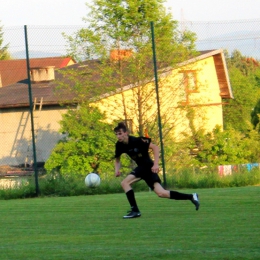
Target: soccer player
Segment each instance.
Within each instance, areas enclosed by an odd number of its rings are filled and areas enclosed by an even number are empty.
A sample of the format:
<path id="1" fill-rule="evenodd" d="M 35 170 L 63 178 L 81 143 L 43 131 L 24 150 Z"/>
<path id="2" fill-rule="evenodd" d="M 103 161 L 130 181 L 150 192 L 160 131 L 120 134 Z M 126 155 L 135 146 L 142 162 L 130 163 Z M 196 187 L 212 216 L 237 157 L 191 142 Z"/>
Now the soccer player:
<path id="1" fill-rule="evenodd" d="M 128 214 L 123 217 L 125 219 L 140 217 L 141 214 L 137 205 L 135 198 L 134 192 L 131 186 L 134 183 L 142 179 L 146 182 L 149 187 L 161 198 L 166 198 L 178 200 L 190 200 L 195 206 L 196 210 L 198 210 L 200 205 L 199 199 L 197 193 L 189 194 L 180 193 L 176 191 L 169 190 L 165 190 L 161 185 L 161 181 L 158 175 L 159 169 L 159 147 L 151 142 L 151 139 L 146 137 L 136 137 L 129 135 L 127 128 L 125 124 L 121 122 L 113 129 L 116 135 L 118 140 L 115 146 L 115 175 L 116 177 L 120 176 L 120 158 L 121 154 L 126 153 L 130 158 L 136 162 L 137 166 L 121 183 L 121 185 L 125 193 L 131 208 Z M 154 162 L 150 157 L 149 153 L 149 149 L 153 150 Z"/>

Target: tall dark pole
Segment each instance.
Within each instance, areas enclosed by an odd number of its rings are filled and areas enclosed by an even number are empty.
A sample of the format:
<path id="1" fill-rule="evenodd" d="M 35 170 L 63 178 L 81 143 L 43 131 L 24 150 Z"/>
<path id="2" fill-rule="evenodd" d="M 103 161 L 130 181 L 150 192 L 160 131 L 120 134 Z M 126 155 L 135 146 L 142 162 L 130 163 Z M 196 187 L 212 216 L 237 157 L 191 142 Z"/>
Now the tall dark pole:
<path id="1" fill-rule="evenodd" d="M 155 23 L 151 22 L 151 26 L 152 44 L 153 55 L 154 71 L 155 82 L 156 92 L 157 108 L 158 124 L 160 140 L 161 156 L 162 165 L 163 175 L 163 184 L 165 188 L 167 187 L 166 178 L 165 166 L 164 153 L 163 137 L 162 132 L 161 116 L 160 111 L 160 106 L 159 91 L 158 78 L 157 69 L 156 54 L 156 50 L 154 32 L 154 24 Z"/>
<path id="2" fill-rule="evenodd" d="M 40 195 L 39 194 L 38 173 L 37 165 L 36 148 L 35 142 L 34 125 L 33 110 L 32 91 L 31 85 L 30 68 L 29 55 L 28 46 L 27 27 L 26 25 L 24 26 L 25 38 L 26 55 L 27 69 L 28 84 L 29 100 L 30 106 L 31 124 L 32 140 L 34 164 L 33 163 L 34 169 L 35 178 L 36 196 Z"/>

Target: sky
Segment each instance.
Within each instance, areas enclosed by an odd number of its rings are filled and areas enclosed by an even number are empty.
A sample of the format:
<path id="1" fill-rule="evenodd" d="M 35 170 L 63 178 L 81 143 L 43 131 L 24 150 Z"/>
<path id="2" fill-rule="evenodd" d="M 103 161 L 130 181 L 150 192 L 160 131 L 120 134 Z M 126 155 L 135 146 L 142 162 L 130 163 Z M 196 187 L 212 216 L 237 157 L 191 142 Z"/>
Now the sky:
<path id="1" fill-rule="evenodd" d="M 6 27 L 12 26 L 35 25 L 80 25 L 85 24 L 81 19 L 87 15 L 87 8 L 85 3 L 92 0 L 10 0 L 0 0 L 0 20 L 2 25 Z M 260 0 L 167 0 L 164 5 L 171 8 L 171 11 L 175 20 L 200 21 L 226 21 L 235 20 L 258 19 L 260 18 Z"/>

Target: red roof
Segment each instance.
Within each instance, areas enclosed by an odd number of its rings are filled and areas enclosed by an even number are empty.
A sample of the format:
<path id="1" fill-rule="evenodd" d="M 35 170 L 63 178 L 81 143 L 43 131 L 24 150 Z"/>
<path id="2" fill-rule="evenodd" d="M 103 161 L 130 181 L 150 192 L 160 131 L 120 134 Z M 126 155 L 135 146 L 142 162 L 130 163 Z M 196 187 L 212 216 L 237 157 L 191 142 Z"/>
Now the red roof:
<path id="1" fill-rule="evenodd" d="M 22 80 L 24 80 L 28 78 L 27 73 L 27 66 L 26 59 L 17 59 L 13 60 L 1 60 L 0 63 L 0 86 L 4 87 L 18 82 Z M 47 58 L 33 58 L 29 60 L 30 66 L 31 68 L 36 67 L 56 66 L 54 67 L 57 69 L 59 69 L 75 63 L 75 62 L 72 58 L 68 57 L 49 57 Z"/>

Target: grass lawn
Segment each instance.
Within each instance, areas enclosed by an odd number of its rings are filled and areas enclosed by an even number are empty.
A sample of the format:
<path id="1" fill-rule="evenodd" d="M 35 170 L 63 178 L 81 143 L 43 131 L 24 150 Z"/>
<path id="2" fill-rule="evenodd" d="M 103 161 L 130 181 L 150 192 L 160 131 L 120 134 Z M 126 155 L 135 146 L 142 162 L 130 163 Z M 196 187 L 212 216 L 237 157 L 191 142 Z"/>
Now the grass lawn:
<path id="1" fill-rule="evenodd" d="M 241 188 L 204 189 L 197 190 L 201 201 L 201 209 L 195 212 L 194 205 L 187 201 L 176 201 L 158 198 L 153 192 L 140 192 L 135 194 L 142 214 L 141 218 L 125 220 L 121 218 L 129 208 L 124 194 L 85 196 L 73 197 L 37 198 L 32 199 L 0 201 L 0 260 L 18 260 L 22 259 L 29 260 L 64 260 L 69 259 L 78 260 L 89 259 L 93 260 L 100 259 L 130 259 L 134 260 L 145 259 L 193 260 L 228 259 L 260 259 L 260 187 L 245 187 Z M 189 189 L 182 192 L 191 192 Z"/>

